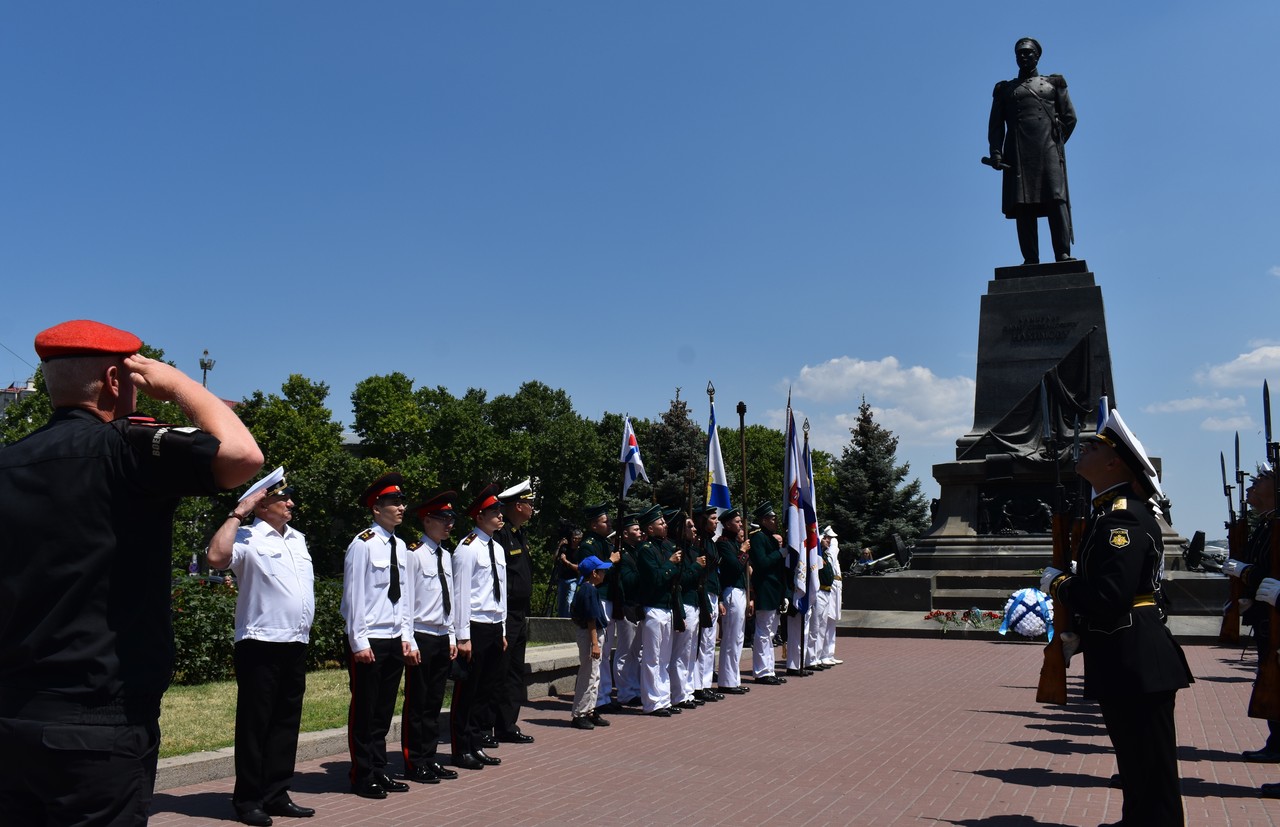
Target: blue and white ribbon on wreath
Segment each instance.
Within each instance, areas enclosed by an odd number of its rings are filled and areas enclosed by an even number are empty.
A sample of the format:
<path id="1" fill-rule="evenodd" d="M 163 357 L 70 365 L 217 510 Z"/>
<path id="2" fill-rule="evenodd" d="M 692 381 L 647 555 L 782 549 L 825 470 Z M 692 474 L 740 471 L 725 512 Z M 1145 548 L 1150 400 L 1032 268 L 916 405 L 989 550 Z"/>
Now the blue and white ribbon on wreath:
<path id="1" fill-rule="evenodd" d="M 999 633 L 1004 636 L 1010 628 L 1024 636 L 1032 638 L 1037 637 L 1042 633 L 1047 632 L 1049 641 L 1053 640 L 1053 611 L 1052 600 L 1043 592 L 1034 588 L 1026 588 L 1014 592 L 1007 601 Z"/>

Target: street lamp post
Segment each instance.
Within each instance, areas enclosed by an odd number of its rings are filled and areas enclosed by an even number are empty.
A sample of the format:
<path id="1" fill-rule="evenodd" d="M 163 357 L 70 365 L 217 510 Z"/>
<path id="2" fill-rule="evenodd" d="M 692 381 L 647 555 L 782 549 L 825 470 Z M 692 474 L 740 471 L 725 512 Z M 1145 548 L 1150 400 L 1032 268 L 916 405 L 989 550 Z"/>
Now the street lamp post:
<path id="1" fill-rule="evenodd" d="M 207 373 L 214 368 L 215 360 L 209 358 L 209 352 L 206 348 L 203 352 L 203 357 L 197 361 L 202 372 L 202 386 L 207 387 Z"/>

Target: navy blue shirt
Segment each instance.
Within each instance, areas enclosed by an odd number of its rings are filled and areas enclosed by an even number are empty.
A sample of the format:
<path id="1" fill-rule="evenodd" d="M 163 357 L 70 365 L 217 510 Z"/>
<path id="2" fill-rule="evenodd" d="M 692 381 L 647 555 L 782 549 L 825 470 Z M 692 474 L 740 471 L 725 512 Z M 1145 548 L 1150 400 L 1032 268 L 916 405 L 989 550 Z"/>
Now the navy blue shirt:
<path id="1" fill-rule="evenodd" d="M 570 616 L 580 628 L 588 628 L 588 621 L 594 620 L 597 631 L 602 633 L 608 622 L 596 587 L 585 578 L 580 580 L 571 605 Z"/>

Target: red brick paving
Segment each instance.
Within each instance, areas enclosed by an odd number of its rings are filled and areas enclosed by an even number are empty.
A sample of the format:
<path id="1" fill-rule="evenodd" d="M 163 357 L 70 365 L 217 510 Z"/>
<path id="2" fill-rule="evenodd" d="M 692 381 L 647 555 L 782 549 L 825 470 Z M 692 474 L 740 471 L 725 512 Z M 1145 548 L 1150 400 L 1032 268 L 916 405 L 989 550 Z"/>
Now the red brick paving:
<path id="1" fill-rule="evenodd" d="M 838 649 L 844 665 L 780 687 L 756 686 L 751 693 L 664 720 L 617 714 L 610 728 L 586 732 L 568 729 L 569 703 L 555 698 L 537 702 L 524 714 L 524 729 L 538 739 L 534 745 L 504 745 L 494 752 L 504 764 L 373 802 L 347 794 L 345 755 L 301 764 L 294 786 L 294 799 L 319 811 L 307 822 L 277 818 L 277 826 L 481 824 L 734 825 L 752 823 L 1013 827 L 1099 824 L 1120 817 L 1120 793 L 1107 785 L 1115 766 L 1097 708 L 1079 700 L 1079 663 L 1069 677 L 1072 702 L 1065 708 L 1042 707 L 1034 702 L 1041 647 L 990 641 L 841 638 Z M 1177 720 L 1187 825 L 1272 825 L 1280 821 L 1280 801 L 1257 798 L 1258 784 L 1280 780 L 1280 765 L 1243 764 L 1238 752 L 1262 745 L 1265 727 L 1244 715 L 1253 667 L 1238 660 L 1239 650 L 1197 646 L 1186 650 L 1198 683 L 1178 696 Z M 229 823 L 231 779 L 157 793 L 151 823 L 193 825 Z"/>

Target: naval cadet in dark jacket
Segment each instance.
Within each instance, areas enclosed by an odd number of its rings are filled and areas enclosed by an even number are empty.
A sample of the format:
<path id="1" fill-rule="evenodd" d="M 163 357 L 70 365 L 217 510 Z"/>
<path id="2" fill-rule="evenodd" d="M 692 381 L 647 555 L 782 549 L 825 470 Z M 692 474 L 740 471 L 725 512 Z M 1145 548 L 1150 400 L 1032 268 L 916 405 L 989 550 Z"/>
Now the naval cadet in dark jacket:
<path id="1" fill-rule="evenodd" d="M 772 685 L 784 684 L 787 679 L 776 676 L 773 639 L 778 630 L 780 611 L 788 592 L 786 581 L 786 564 L 779 537 L 777 518 L 772 504 L 766 501 L 757 506 L 753 515 L 760 529 L 750 534 L 751 546 L 750 550 L 751 580 L 755 603 L 755 632 L 752 649 L 753 673 L 757 683 Z"/>
<path id="2" fill-rule="evenodd" d="M 497 741 L 513 743 L 532 743 L 535 738 L 522 732 L 518 724 L 521 707 L 528 702 L 526 679 L 526 654 L 533 583 L 528 541 L 525 526 L 532 517 L 534 496 L 531 479 L 527 479 L 499 493 L 504 519 L 503 527 L 496 532 L 494 538 L 506 551 L 508 588 L 507 595 L 506 647 L 502 685 L 496 692 L 494 735 Z"/>
<path id="3" fill-rule="evenodd" d="M 1180 825 L 1184 824 L 1179 785 L 1174 711 L 1176 691 L 1188 686 L 1192 679 L 1184 655 L 1167 628 L 1154 596 L 1162 571 L 1163 550 L 1160 527 L 1146 501 L 1160 491 L 1154 470 L 1142 446 L 1114 409 L 1102 430 L 1084 445 L 1076 472 L 1094 487 L 1093 510 L 1084 530 L 1076 575 L 1048 566 L 1041 586 L 1078 618 L 1085 668 L 1084 696 L 1099 702 L 1114 751 L 1124 797 L 1122 824 Z"/>

